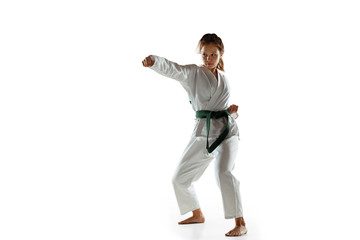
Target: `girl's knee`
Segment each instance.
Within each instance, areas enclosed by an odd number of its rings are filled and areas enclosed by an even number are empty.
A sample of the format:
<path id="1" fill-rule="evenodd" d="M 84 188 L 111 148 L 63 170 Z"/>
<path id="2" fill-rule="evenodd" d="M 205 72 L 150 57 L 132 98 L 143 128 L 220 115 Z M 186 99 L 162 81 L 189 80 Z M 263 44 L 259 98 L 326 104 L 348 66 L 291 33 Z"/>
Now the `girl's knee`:
<path id="1" fill-rule="evenodd" d="M 215 175 L 217 180 L 218 179 L 220 181 L 226 179 L 230 177 L 231 179 L 232 175 L 231 172 L 227 170 L 216 170 Z"/>
<path id="2" fill-rule="evenodd" d="M 172 183 L 174 186 L 185 185 L 185 181 L 183 177 L 178 173 L 180 172 L 175 172 L 172 178 Z"/>

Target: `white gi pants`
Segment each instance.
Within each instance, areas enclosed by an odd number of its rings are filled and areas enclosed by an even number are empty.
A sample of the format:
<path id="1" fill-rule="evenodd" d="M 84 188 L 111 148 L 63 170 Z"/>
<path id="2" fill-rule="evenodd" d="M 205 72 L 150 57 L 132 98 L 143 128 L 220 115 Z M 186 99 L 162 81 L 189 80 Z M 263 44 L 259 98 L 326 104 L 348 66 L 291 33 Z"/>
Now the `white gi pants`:
<path id="1" fill-rule="evenodd" d="M 199 208 L 200 206 L 192 183 L 198 180 L 201 176 L 211 161 L 211 160 L 215 158 L 215 176 L 222 195 L 223 204 L 225 219 L 242 217 L 243 215 L 242 207 L 239 188 L 240 183 L 231 173 L 234 167 L 239 141 L 238 136 L 233 136 L 224 140 L 210 155 L 206 149 L 206 139 L 196 138 L 193 136 L 186 148 L 183 154 L 180 162 L 175 172 L 172 180 L 175 193 L 181 215 Z"/>

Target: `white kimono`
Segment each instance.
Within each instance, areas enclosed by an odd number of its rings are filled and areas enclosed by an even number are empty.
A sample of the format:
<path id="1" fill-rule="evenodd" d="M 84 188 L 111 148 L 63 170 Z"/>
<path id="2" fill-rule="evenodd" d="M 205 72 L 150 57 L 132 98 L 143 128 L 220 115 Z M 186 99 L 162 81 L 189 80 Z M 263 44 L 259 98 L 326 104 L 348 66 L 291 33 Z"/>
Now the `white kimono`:
<path id="1" fill-rule="evenodd" d="M 206 140 L 207 134 L 206 123 L 206 119 L 196 119 L 195 126 L 191 140 L 185 150 L 173 177 L 173 184 L 181 215 L 199 208 L 199 203 L 192 183 L 199 179 L 212 159 L 216 158 L 215 167 L 215 173 L 218 185 L 221 191 L 223 200 L 224 214 L 226 219 L 240 217 L 243 215 L 239 189 L 239 181 L 230 173 L 233 169 L 238 147 L 239 135 L 238 127 L 233 117 L 216 119 L 211 119 L 209 137 L 209 144 L 216 140 L 226 127 L 228 120 L 230 127 L 229 132 L 225 139 L 212 153 L 208 153 L 206 147 Z M 204 110 L 213 111 L 221 111 L 227 109 L 230 95 L 230 88 L 224 72 L 218 70 L 218 80 L 211 71 L 204 66 L 198 66 L 194 64 L 188 65 L 180 65 L 158 56 L 150 55 L 155 62 L 151 69 L 164 76 L 177 80 L 187 92 L 194 111 Z"/>

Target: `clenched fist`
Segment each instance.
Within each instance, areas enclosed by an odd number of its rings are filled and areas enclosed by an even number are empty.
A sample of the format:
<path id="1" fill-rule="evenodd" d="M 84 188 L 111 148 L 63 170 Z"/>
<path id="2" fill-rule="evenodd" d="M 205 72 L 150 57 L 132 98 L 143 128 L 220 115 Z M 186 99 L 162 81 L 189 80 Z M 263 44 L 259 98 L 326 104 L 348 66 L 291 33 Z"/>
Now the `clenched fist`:
<path id="1" fill-rule="evenodd" d="M 152 65 L 156 62 L 149 56 L 145 58 L 142 62 L 143 66 L 145 67 L 149 67 L 154 66 Z"/>
<path id="2" fill-rule="evenodd" d="M 238 106 L 233 104 L 233 105 L 230 106 L 227 110 L 228 110 L 230 114 L 235 113 L 238 111 Z"/>

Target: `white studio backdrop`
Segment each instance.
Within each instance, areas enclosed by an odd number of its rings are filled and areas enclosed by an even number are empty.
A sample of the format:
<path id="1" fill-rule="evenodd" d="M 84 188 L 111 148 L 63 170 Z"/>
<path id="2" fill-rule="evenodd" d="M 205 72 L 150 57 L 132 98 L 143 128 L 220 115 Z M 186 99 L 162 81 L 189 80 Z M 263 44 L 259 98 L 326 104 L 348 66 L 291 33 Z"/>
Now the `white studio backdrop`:
<path id="1" fill-rule="evenodd" d="M 158 1 L 74 1 L 0 1 L 0 239 L 158 239 L 221 239 L 234 222 L 223 218 L 221 198 L 214 179 L 212 163 L 196 185 L 202 208 L 212 229 L 201 227 L 193 232 L 182 231 L 175 223 L 181 220 L 171 185 L 172 174 L 192 132 L 194 115 L 186 93 L 176 81 L 161 76 L 141 65 L 142 59 L 150 54 L 162 56 L 180 64 L 201 63 L 195 47 L 204 33 L 217 33 L 225 44 L 224 66 L 232 88 L 231 104 L 239 105 L 240 150 L 234 173 L 240 180 L 244 211 L 249 233 L 244 239 L 360 239 L 359 229 L 358 163 L 360 159 L 359 67 L 360 61 L 359 4 L 355 1 Z"/>

